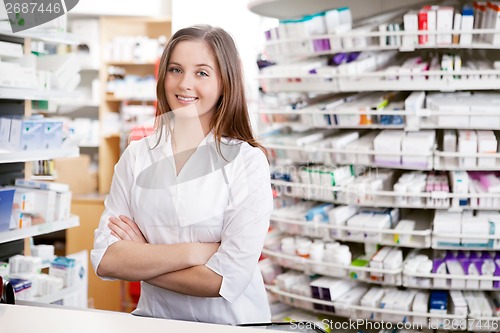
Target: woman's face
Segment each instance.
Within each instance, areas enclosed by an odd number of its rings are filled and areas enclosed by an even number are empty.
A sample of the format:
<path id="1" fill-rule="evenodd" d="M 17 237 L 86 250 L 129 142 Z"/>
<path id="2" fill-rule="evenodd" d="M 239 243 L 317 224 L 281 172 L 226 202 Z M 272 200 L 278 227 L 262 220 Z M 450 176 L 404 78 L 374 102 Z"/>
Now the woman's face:
<path id="1" fill-rule="evenodd" d="M 172 110 L 188 107 L 186 110 L 190 110 L 194 106 L 200 119 L 205 124 L 209 123 L 218 100 L 221 95 L 221 75 L 215 59 L 207 45 L 201 41 L 182 41 L 176 45 L 171 55 L 167 68 L 167 72 L 165 80 L 165 86 L 167 101 Z M 182 117 L 182 110 L 175 114 Z"/>

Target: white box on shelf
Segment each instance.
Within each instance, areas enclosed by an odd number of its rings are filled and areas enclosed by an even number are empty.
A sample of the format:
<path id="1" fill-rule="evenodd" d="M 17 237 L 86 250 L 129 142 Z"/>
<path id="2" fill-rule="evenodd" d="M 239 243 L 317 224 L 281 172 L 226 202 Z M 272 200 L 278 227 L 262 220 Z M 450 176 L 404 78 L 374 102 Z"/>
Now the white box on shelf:
<path id="1" fill-rule="evenodd" d="M 412 305 L 412 310 L 413 312 L 422 313 L 427 313 L 428 311 L 428 307 L 429 299 L 430 295 L 429 292 L 422 291 L 418 291 L 415 295 L 413 304 Z M 428 318 L 423 316 L 413 316 L 412 318 L 412 322 L 417 325 L 420 325 L 424 326 L 428 325 Z"/>
<path id="2" fill-rule="evenodd" d="M 385 259 L 389 254 L 391 252 L 392 248 L 387 246 L 383 246 L 370 260 L 370 267 L 376 269 L 383 269 L 384 267 L 383 263 Z M 383 273 L 375 272 L 370 272 L 370 276 L 371 280 L 376 281 L 383 281 L 384 274 Z"/>
<path id="3" fill-rule="evenodd" d="M 402 144 L 401 145 L 403 153 L 415 152 L 416 153 L 429 154 L 429 156 L 422 156 L 402 155 L 402 165 L 409 167 L 422 168 L 432 168 L 432 152 L 436 143 L 436 132 L 433 130 L 424 130 L 417 132 L 408 132 L 402 140 Z"/>
<path id="4" fill-rule="evenodd" d="M 61 148 L 63 140 L 63 121 L 54 119 L 44 119 L 43 130 L 44 134 L 43 135 L 43 143 L 42 145 L 43 149 L 57 149 Z"/>
<path id="5" fill-rule="evenodd" d="M 23 56 L 23 52 L 22 45 L 17 43 L 13 43 L 4 41 L 0 41 L 0 59 L 3 58 L 19 58 Z"/>
<path id="6" fill-rule="evenodd" d="M 490 233 L 490 225 L 488 219 L 485 217 L 476 217 L 469 214 L 464 213 L 462 217 L 462 234 L 469 236 L 477 235 L 479 238 L 462 238 L 461 245 L 475 247 L 488 246 L 491 240 L 487 238 Z"/>
<path id="7" fill-rule="evenodd" d="M 435 32 L 437 28 L 437 21 L 436 6 L 424 6 L 424 10 L 428 11 L 427 12 L 427 27 L 429 32 Z M 430 46 L 436 45 L 436 34 L 430 33 L 428 37 L 427 45 L 432 45 Z"/>
<path id="8" fill-rule="evenodd" d="M 455 130 L 444 130 L 443 133 L 443 152 L 455 153 L 457 150 L 457 135 Z M 458 165 L 456 157 L 444 157 L 444 166 L 449 168 L 450 167 L 454 167 L 452 166 Z"/>
<path id="9" fill-rule="evenodd" d="M 369 213 L 360 213 L 358 214 L 353 216 L 348 219 L 346 223 L 347 227 L 359 228 L 362 229 L 367 221 L 370 220 L 373 214 Z M 347 239 L 355 241 L 364 241 L 365 239 L 365 235 L 363 231 L 361 230 L 348 230 L 347 235 Z"/>
<path id="10" fill-rule="evenodd" d="M 446 260 L 446 264 L 450 275 L 458 276 L 462 276 L 465 275 L 463 268 L 460 263 L 456 260 Z M 451 288 L 458 289 L 464 289 L 465 287 L 465 279 L 459 279 L 461 278 L 453 279 L 454 278 L 450 279 L 451 283 Z"/>
<path id="11" fill-rule="evenodd" d="M 35 195 L 34 202 L 34 212 L 38 214 L 44 218 L 45 222 L 52 222 L 55 220 L 55 216 L 56 196 L 57 192 L 48 190 L 34 190 Z"/>
<path id="12" fill-rule="evenodd" d="M 399 166 L 401 163 L 401 155 L 397 154 L 402 152 L 401 151 L 402 141 L 405 135 L 405 132 L 400 130 L 383 130 L 375 137 L 374 142 L 374 150 L 383 153 L 388 152 L 392 153 L 396 153 L 395 155 L 375 155 L 374 159 L 376 164 L 380 165 L 389 166 Z"/>
<path id="13" fill-rule="evenodd" d="M 355 315 L 357 311 L 350 306 L 354 305 L 359 305 L 361 300 L 364 295 L 368 290 L 368 288 L 364 286 L 356 286 L 347 293 L 340 299 L 336 303 L 335 307 L 335 311 L 336 315 L 348 317 L 356 316 Z"/>
<path id="14" fill-rule="evenodd" d="M 500 127 L 500 118 L 495 114 L 500 107 L 500 103 L 499 103 L 492 99 L 482 100 L 474 99 L 470 107 L 471 114 L 470 119 L 470 128 L 481 129 L 494 129 Z M 485 114 L 477 115 L 473 113 L 491 113 L 491 115 L 483 115 Z"/>
<path id="15" fill-rule="evenodd" d="M 458 133 L 458 152 L 465 155 L 476 154 L 477 152 L 477 136 L 475 131 L 465 130 L 459 130 Z M 464 168 L 472 168 L 476 167 L 476 157 L 459 157 L 459 167 Z"/>
<path id="16" fill-rule="evenodd" d="M 37 89 L 36 69 L 23 67 L 16 63 L 11 63 L 0 61 L 0 73 L 2 73 L 0 76 L 0 86 L 12 88 Z"/>
<path id="17" fill-rule="evenodd" d="M 340 226 L 346 226 L 347 219 L 348 220 L 358 212 L 359 208 L 355 206 L 336 206 L 328 212 L 329 222 L 331 225 Z M 344 239 L 346 236 L 346 231 L 338 229 L 331 229 L 330 233 L 331 237 L 340 239 Z"/>
<path id="18" fill-rule="evenodd" d="M 10 125 L 11 127 L 11 118 L 4 117 L 0 117 L 0 149 L 9 149 Z"/>
<path id="19" fill-rule="evenodd" d="M 436 31 L 451 31 L 453 26 L 454 11 L 453 7 L 441 6 L 437 9 L 437 24 Z M 442 33 L 437 35 L 436 42 L 437 45 L 450 45 L 452 41 L 452 37 L 451 34 L 446 33 Z"/>
<path id="20" fill-rule="evenodd" d="M 54 220 L 58 221 L 70 218 L 71 208 L 71 204 L 72 192 L 57 192 L 56 197 L 55 211 L 55 215 Z"/>
<path id="21" fill-rule="evenodd" d="M 420 117 L 419 112 L 424 106 L 426 93 L 422 91 L 420 92 L 415 91 L 410 94 L 405 100 L 405 110 L 412 114 L 406 117 L 406 126 L 408 130 L 418 130 L 420 127 Z"/>
<path id="22" fill-rule="evenodd" d="M 467 6 L 463 6 L 462 11 L 461 30 L 466 31 L 472 31 L 474 27 L 474 15 L 472 7 Z M 472 33 L 461 33 L 460 38 L 460 45 L 465 46 L 470 46 L 472 43 Z"/>
<path id="23" fill-rule="evenodd" d="M 44 129 L 43 123 L 43 119 L 12 118 L 11 123 L 11 127 L 9 145 L 11 149 L 16 151 L 33 150 L 37 150 L 42 149 Z"/>
<path id="24" fill-rule="evenodd" d="M 418 31 L 418 11 L 414 10 L 409 10 L 403 17 L 404 32 L 414 32 Z M 413 47 L 418 44 L 418 34 L 412 34 L 404 35 L 402 39 L 402 47 Z"/>
<path id="25" fill-rule="evenodd" d="M 498 146 L 496 137 L 493 131 L 476 131 L 477 135 L 478 149 L 478 153 L 494 154 L 497 153 L 497 146 Z M 491 168 L 496 166 L 496 157 L 478 157 L 477 162 L 477 167 L 487 167 Z"/>
<path id="26" fill-rule="evenodd" d="M 453 31 L 455 32 L 461 30 L 462 14 L 460 13 L 455 13 L 454 16 L 453 27 Z M 459 44 L 460 38 L 460 34 L 458 33 L 454 33 L 452 37 L 452 43 L 455 44 Z M 455 69 L 456 71 L 456 66 Z"/>
<path id="27" fill-rule="evenodd" d="M 460 237 L 454 237 L 444 236 L 447 234 L 461 234 L 461 225 L 462 217 L 461 213 L 454 213 L 438 210 L 434 216 L 433 225 L 433 233 L 440 234 L 440 236 L 433 236 L 433 243 L 438 246 L 459 246 L 461 241 Z"/>

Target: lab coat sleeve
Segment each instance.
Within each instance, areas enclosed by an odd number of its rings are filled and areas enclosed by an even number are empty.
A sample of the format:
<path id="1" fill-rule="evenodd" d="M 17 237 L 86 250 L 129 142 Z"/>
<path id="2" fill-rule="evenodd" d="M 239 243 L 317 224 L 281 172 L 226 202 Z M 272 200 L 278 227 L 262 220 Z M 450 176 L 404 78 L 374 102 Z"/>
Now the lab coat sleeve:
<path id="1" fill-rule="evenodd" d="M 119 239 L 111 235 L 111 231 L 108 226 L 110 216 L 124 215 L 133 218 L 130 211 L 130 192 L 134 181 L 133 170 L 133 166 L 135 159 L 135 149 L 140 142 L 132 142 L 124 152 L 115 166 L 110 192 L 104 203 L 105 208 L 100 220 L 98 227 L 94 232 L 94 245 L 90 255 L 91 262 L 94 269 L 96 271 L 108 247 Z"/>
<path id="2" fill-rule="evenodd" d="M 254 275 L 268 229 L 273 203 L 270 181 L 269 164 L 263 152 L 258 148 L 254 148 L 246 144 L 242 149 L 232 169 L 228 172 L 229 186 L 229 204 L 224 216 L 224 223 L 219 250 L 210 258 L 205 266 L 223 277 L 222 283 L 219 294 L 229 302 L 235 301 L 248 286 Z"/>

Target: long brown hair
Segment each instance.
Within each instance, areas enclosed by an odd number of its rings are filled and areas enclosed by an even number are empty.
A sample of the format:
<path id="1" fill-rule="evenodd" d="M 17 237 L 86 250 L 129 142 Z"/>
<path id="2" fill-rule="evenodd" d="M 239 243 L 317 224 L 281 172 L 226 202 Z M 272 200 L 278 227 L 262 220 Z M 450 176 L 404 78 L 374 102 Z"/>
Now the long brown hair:
<path id="1" fill-rule="evenodd" d="M 220 145 L 223 136 L 248 142 L 251 146 L 260 148 L 266 153 L 265 149 L 255 140 L 251 127 L 248 111 L 241 61 L 233 39 L 224 29 L 207 25 L 195 25 L 177 31 L 170 39 L 161 57 L 158 74 L 157 91 L 158 105 L 157 103 L 155 129 L 161 133 L 167 120 L 166 114 L 172 111 L 167 102 L 165 87 L 165 81 L 169 60 L 174 49 L 181 41 L 202 41 L 210 48 L 220 71 L 221 79 L 222 93 L 212 117 L 210 126 L 214 134 L 218 150 L 221 154 Z"/>

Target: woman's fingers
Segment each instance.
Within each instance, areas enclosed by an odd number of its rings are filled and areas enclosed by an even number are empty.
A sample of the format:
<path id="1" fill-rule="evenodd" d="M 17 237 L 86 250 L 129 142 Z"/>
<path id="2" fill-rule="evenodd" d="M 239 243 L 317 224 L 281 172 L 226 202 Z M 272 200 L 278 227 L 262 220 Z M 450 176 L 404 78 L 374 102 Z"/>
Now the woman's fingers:
<path id="1" fill-rule="evenodd" d="M 124 215 L 120 215 L 119 218 L 115 217 L 110 217 L 108 225 L 112 232 L 113 232 L 122 240 L 130 240 L 143 243 L 147 243 L 147 241 L 140 230 L 135 222 L 131 219 Z"/>
<path id="2" fill-rule="evenodd" d="M 128 225 L 134 233 L 134 235 L 133 240 L 144 243 L 148 243 L 146 239 L 137 225 L 134 220 L 133 220 L 128 217 L 123 215 L 119 215 L 120 219 Z"/>
<path id="3" fill-rule="evenodd" d="M 135 222 L 136 221 L 134 221 L 128 217 L 123 215 L 120 215 L 119 218 L 130 227 L 131 230 L 138 236 L 142 237 L 142 233 Z"/>
<path id="4" fill-rule="evenodd" d="M 122 240 L 132 240 L 132 238 L 130 234 L 131 233 L 130 229 L 127 224 L 116 218 L 112 217 L 109 220 L 108 226 L 113 234 L 114 232 L 114 236 Z"/>

